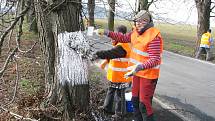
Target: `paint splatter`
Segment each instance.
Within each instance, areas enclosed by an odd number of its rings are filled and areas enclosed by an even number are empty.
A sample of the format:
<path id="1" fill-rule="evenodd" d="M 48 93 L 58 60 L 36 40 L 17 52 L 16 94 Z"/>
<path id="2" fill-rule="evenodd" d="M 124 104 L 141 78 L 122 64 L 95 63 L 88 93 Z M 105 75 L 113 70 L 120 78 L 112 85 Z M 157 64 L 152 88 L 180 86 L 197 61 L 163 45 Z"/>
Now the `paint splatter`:
<path id="1" fill-rule="evenodd" d="M 60 83 L 64 85 L 66 83 L 64 82 L 69 82 L 72 86 L 76 85 L 87 84 L 88 82 L 88 78 L 87 80 L 88 74 L 87 60 L 83 59 L 84 56 L 87 55 L 87 54 L 90 49 L 90 47 L 87 41 L 81 32 L 80 31 L 78 32 L 68 32 L 60 33 L 58 36 L 59 55 L 58 64 L 58 78 L 60 79 Z"/>

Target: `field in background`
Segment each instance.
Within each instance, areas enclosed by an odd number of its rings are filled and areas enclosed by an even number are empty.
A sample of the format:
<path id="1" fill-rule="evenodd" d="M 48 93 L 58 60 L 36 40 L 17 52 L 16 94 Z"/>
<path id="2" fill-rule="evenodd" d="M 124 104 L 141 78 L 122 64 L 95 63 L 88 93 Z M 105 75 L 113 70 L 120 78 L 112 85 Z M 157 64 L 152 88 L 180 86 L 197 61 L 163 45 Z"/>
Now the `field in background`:
<path id="1" fill-rule="evenodd" d="M 161 32 L 161 34 L 164 40 L 164 49 L 169 51 L 177 53 L 183 55 L 193 57 L 194 55 L 195 48 L 197 39 L 197 27 L 195 26 L 189 25 L 171 24 L 159 23 L 155 23 L 155 27 L 159 28 Z M 127 26 L 130 31 L 133 25 L 133 22 L 123 21 L 119 20 L 115 20 L 115 27 L 122 24 Z M 107 28 L 107 20 L 99 19 L 96 20 L 96 25 L 98 25 L 98 27 L 105 28 Z M 215 53 L 215 49 L 213 47 L 213 53 Z M 215 29 L 212 29 L 212 33 L 214 33 L 213 30 Z M 213 35 L 214 36 L 215 38 L 215 35 Z"/>
<path id="2" fill-rule="evenodd" d="M 170 51 L 184 55 L 189 56 L 193 56 L 195 49 L 197 39 L 196 34 L 197 33 L 196 26 L 186 25 L 176 25 L 168 24 L 158 23 L 160 24 L 155 24 L 156 27 L 160 29 L 162 36 L 164 40 L 164 49 Z"/>

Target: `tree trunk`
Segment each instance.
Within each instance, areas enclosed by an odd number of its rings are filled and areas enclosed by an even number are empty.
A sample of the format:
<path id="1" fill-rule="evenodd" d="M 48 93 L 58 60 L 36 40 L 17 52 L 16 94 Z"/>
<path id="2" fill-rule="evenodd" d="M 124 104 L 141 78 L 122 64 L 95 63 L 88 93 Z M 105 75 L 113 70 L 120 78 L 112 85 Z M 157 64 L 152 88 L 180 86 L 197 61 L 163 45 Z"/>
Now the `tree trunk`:
<path id="1" fill-rule="evenodd" d="M 95 4 L 95 0 L 88 0 L 88 6 L 89 20 L 89 24 L 88 22 L 89 26 L 94 26 L 94 16 Z"/>
<path id="2" fill-rule="evenodd" d="M 47 99 L 49 103 L 55 104 L 58 102 L 59 105 L 64 106 L 63 116 L 63 120 L 67 120 L 69 121 L 74 119 L 76 113 L 85 112 L 88 110 L 89 102 L 89 86 L 87 78 L 88 71 L 86 68 L 86 63 L 79 57 L 75 51 L 69 48 L 69 43 L 64 43 L 60 41 L 59 36 L 68 32 L 70 33 L 80 30 L 80 24 L 81 0 L 74 0 L 72 1 L 66 0 L 62 2 L 61 0 L 48 0 L 48 2 L 39 0 L 34 0 L 36 13 L 37 23 L 39 29 L 40 43 L 43 52 L 45 63 L 44 61 L 45 69 L 45 79 Z M 72 60 L 69 57 L 69 63 L 64 63 L 66 60 L 61 58 L 66 56 L 64 54 L 77 57 Z M 59 50 L 59 44 L 64 46 L 63 50 L 67 49 L 70 51 L 66 52 Z M 81 64 L 81 66 L 75 63 L 73 63 L 77 61 Z M 53 7 L 47 10 L 47 6 Z M 63 38 L 62 41 L 67 41 L 67 39 Z M 66 77 L 62 76 L 63 74 L 68 76 Z M 66 66 L 58 66 L 62 64 Z M 75 41 L 70 43 L 77 43 Z M 77 66 L 80 66 L 78 69 L 77 70 Z M 71 39 L 77 39 L 75 37 Z M 70 69 L 72 65 L 73 69 Z M 84 83 L 78 83 L 82 81 Z M 62 70 L 64 71 L 62 75 Z M 61 97 L 63 100 L 62 102 Z"/>
<path id="3" fill-rule="evenodd" d="M 55 45 L 54 34 L 52 31 L 51 18 L 51 14 L 47 14 L 49 13 L 46 11 L 44 11 L 46 7 L 46 3 L 44 1 L 42 2 L 38 2 L 41 0 L 34 0 L 35 4 L 35 10 L 37 11 L 36 15 L 37 23 L 39 31 L 39 35 L 40 39 L 39 40 L 42 52 L 43 52 L 44 63 L 45 81 L 46 86 L 45 89 L 46 89 L 45 93 L 50 95 L 53 89 L 54 83 L 57 83 L 55 79 L 55 68 L 53 68 L 55 65 Z"/>
<path id="4" fill-rule="evenodd" d="M 148 0 L 139 0 L 139 4 L 138 11 L 143 10 L 148 10 L 149 6 L 148 4 Z"/>
<path id="5" fill-rule="evenodd" d="M 114 19 L 115 5 L 115 0 L 108 0 L 108 4 L 110 5 L 109 8 L 108 23 L 108 29 L 112 31 L 114 30 Z"/>
<path id="6" fill-rule="evenodd" d="M 37 33 L 38 33 L 38 30 L 35 16 L 35 11 L 34 2 L 31 2 L 31 6 L 26 17 L 27 18 L 27 22 L 28 22 L 30 26 L 29 27 L 29 31 L 31 31 Z"/>
<path id="7" fill-rule="evenodd" d="M 199 46 L 202 34 L 206 32 L 209 29 L 210 25 L 210 12 L 211 0 L 195 0 L 196 5 L 198 14 L 198 18 L 197 33 L 197 41 L 196 48 L 200 47 Z M 196 50 L 197 52 L 197 49 Z"/>
<path id="8" fill-rule="evenodd" d="M 136 9 L 135 9 L 137 12 L 141 10 L 148 10 L 150 6 L 154 1 L 155 0 L 151 0 L 150 2 L 147 0 L 137 0 L 136 3 L 135 7 L 136 5 Z"/>

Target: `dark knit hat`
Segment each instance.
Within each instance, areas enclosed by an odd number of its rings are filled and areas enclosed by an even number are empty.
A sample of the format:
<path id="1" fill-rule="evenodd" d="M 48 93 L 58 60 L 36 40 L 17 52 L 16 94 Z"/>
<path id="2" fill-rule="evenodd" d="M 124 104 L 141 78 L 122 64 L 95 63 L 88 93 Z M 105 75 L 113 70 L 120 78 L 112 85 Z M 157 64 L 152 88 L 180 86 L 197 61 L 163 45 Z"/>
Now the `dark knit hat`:
<path id="1" fill-rule="evenodd" d="M 121 25 L 117 27 L 117 31 L 122 33 L 125 34 L 126 34 L 127 30 L 127 27 L 123 25 Z"/>

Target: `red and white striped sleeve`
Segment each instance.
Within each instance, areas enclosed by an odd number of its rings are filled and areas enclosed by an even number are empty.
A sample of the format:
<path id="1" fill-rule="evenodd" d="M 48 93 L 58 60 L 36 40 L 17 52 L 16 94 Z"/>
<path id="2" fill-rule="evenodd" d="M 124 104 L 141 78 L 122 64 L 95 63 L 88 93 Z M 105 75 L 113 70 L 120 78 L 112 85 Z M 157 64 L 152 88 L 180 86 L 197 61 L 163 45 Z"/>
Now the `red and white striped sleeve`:
<path id="1" fill-rule="evenodd" d="M 161 50 L 162 52 L 161 45 L 161 38 L 157 36 L 155 39 L 150 42 L 147 48 L 147 51 L 149 55 L 149 60 L 144 63 L 143 64 L 143 68 L 146 69 L 152 68 L 160 64 L 161 56 Z"/>
<path id="2" fill-rule="evenodd" d="M 109 32 L 108 37 L 109 37 L 113 40 L 121 43 L 127 43 L 131 42 L 131 32 L 126 34 L 123 34 L 119 32 Z"/>

